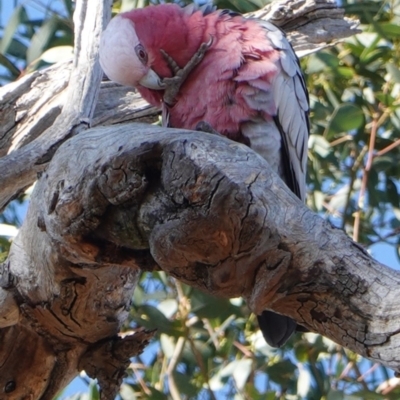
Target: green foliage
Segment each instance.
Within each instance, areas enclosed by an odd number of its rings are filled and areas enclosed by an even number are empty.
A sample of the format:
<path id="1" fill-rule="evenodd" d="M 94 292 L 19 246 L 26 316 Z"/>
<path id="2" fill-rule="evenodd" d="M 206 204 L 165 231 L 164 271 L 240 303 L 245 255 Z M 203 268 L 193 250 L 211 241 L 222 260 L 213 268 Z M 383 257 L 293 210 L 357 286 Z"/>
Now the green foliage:
<path id="1" fill-rule="evenodd" d="M 175 398 L 174 389 L 184 399 L 203 398 L 316 400 L 399 399 L 400 389 L 391 381 L 392 373 L 385 368 L 371 363 L 320 336 L 309 333 L 295 336 L 280 351 L 266 346 L 258 330 L 256 322 L 241 299 L 222 300 L 183 285 L 159 273 L 144 274 L 134 295 L 131 315 L 124 328 L 126 332 L 138 325 L 158 329 L 156 339 L 143 354 L 133 359 L 127 379 L 121 389 L 120 396 L 122 400 Z M 400 1 L 343 1 L 342 3 L 349 15 L 354 15 L 362 21 L 363 33 L 331 48 L 315 54 L 302 61 L 310 93 L 312 130 L 309 145 L 309 190 L 308 205 L 367 246 L 383 241 L 397 248 L 400 244 L 400 206 L 399 202 L 400 146 Z M 57 1 L 44 8 L 40 18 L 32 17 L 28 8 L 31 3 L 40 4 L 32 0 L 20 2 L 1 34 L 0 63 L 3 67 L 0 77 L 4 82 L 9 82 L 28 72 L 60 59 L 70 51 L 73 42 L 72 23 L 73 2 L 69 0 Z M 263 6 L 265 0 L 217 0 L 218 7 L 247 12 Z M 114 3 L 114 12 L 147 5 L 149 0 L 121 0 Z M 0 222 L 19 225 L 15 203 L 2 217 Z M 73 399 L 98 399 L 97 386 L 91 384 L 86 395 Z M 6 252 L 9 246 L 8 238 L 0 238 L 0 252 Z"/>
<path id="2" fill-rule="evenodd" d="M 367 24 L 363 28 L 364 32 L 333 48 L 310 56 L 305 65 L 312 104 L 312 140 L 310 144 L 309 180 L 312 189 L 308 204 L 318 211 L 326 211 L 329 219 L 335 224 L 343 228 L 357 240 L 368 245 L 382 241 L 396 246 L 399 230 L 398 223 L 400 160 L 399 146 L 400 134 L 400 58 L 399 2 L 386 2 L 371 1 L 367 2 L 345 2 L 344 7 Z"/>
<path id="3" fill-rule="evenodd" d="M 269 0 L 216 0 L 212 2 L 220 9 L 228 9 L 242 13 L 246 13 L 255 11 L 272 2 Z"/>
<path id="4" fill-rule="evenodd" d="M 57 61 L 70 57 L 73 41 L 72 0 L 56 1 L 46 5 L 41 2 L 32 0 L 27 2 L 19 2 L 18 6 L 14 10 L 1 35 L 0 50 L 0 64 L 3 68 L 0 71 L 0 81 L 6 83 L 16 79 L 25 74 L 50 64 L 42 57 L 46 50 L 62 46 L 69 46 L 64 48 L 65 54 L 60 54 Z M 30 14 L 37 15 L 39 7 L 41 18 L 32 18 Z"/>

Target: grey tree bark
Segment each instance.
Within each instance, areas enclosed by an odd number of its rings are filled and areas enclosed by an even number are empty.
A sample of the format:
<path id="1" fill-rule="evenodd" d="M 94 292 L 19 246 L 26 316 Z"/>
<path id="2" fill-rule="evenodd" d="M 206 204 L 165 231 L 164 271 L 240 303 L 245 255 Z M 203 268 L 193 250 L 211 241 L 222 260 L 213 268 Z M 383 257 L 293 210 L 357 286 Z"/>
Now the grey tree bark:
<path id="1" fill-rule="evenodd" d="M 130 357 L 141 351 L 153 334 L 141 329 L 123 338 L 117 335 L 129 309 L 129 305 L 140 271 L 160 268 L 183 281 L 220 296 L 244 296 L 254 313 L 268 308 L 290 316 L 310 329 L 323 334 L 361 354 L 377 360 L 395 369 L 400 368 L 394 356 L 399 328 L 395 306 L 398 275 L 374 261 L 342 232 L 333 229 L 299 202 L 270 170 L 268 164 L 248 148 L 220 137 L 186 131 L 168 130 L 141 124 L 113 125 L 120 122 L 157 119 L 157 111 L 145 104 L 136 93 L 107 82 L 101 83 L 102 75 L 97 59 L 98 38 L 109 18 L 110 2 L 80 0 L 75 13 L 76 37 L 74 60 L 28 76 L 0 91 L 1 108 L 0 161 L 1 176 L 0 204 L 1 208 L 38 178 L 27 217 L 0 272 L 0 334 L 3 345 L 0 349 L 0 387 L 6 399 L 50 399 L 79 371 L 84 369 L 99 381 L 104 399 L 112 399 L 117 391 Z M 284 0 L 263 11 L 268 18 L 287 29 L 295 47 L 304 54 L 320 49 L 336 40 L 356 33 L 357 22 L 345 19 L 331 1 Z M 97 125 L 110 125 L 102 128 L 87 129 Z"/>

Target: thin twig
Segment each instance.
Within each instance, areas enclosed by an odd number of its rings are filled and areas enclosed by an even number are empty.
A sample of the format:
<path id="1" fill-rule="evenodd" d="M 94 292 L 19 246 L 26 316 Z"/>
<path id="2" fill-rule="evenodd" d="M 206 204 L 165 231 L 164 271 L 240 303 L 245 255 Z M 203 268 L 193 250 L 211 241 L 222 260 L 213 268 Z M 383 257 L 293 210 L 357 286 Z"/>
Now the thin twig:
<path id="1" fill-rule="evenodd" d="M 176 368 L 180 358 L 186 342 L 188 334 L 184 334 L 178 338 L 173 354 L 169 362 L 166 372 L 168 379 L 169 388 L 171 396 L 173 400 L 180 400 L 181 396 L 175 381 L 173 374 Z M 179 313 L 181 318 L 184 322 L 183 327 L 186 331 L 186 321 L 190 311 L 190 305 L 187 298 L 184 293 L 181 282 L 175 279 L 174 280 L 174 284 L 178 295 L 179 303 Z"/>
<path id="2" fill-rule="evenodd" d="M 200 368 L 201 374 L 205 383 L 210 396 L 211 400 L 216 400 L 216 399 L 215 395 L 210 386 L 209 381 L 209 375 L 207 372 L 206 368 L 205 368 L 203 360 L 196 347 L 191 337 L 187 337 L 192 351 Z"/>
<path id="3" fill-rule="evenodd" d="M 387 395 L 388 394 L 399 386 L 400 382 L 400 379 L 398 378 L 391 378 L 385 382 L 387 386 L 381 390 L 381 394 L 383 395 Z M 382 385 L 383 384 L 379 385 L 382 386 Z"/>
<path id="4" fill-rule="evenodd" d="M 182 304 L 182 302 L 187 300 L 185 295 L 184 294 L 181 282 L 177 281 L 179 280 L 174 279 L 174 283 L 178 296 L 179 304 Z"/>
<path id="5" fill-rule="evenodd" d="M 343 370 L 338 378 L 338 380 L 341 380 L 345 378 L 349 373 L 353 367 L 354 362 L 353 361 L 349 361 Z"/>
<path id="6" fill-rule="evenodd" d="M 174 400 L 181 400 L 181 396 L 176 384 L 173 374 L 176 368 L 182 353 L 184 346 L 186 342 L 186 337 L 180 336 L 177 341 L 174 352 L 170 360 L 166 373 L 168 377 L 169 388 L 171 396 Z"/>
<path id="7" fill-rule="evenodd" d="M 343 214 L 339 211 L 333 208 L 330 204 L 323 200 L 322 205 L 328 212 L 329 213 L 334 216 L 338 218 L 342 218 L 343 216 Z"/>
<path id="8" fill-rule="evenodd" d="M 235 341 L 234 340 L 233 345 L 246 356 L 249 358 L 254 358 L 254 354 L 251 350 L 247 349 L 244 345 L 237 341 Z"/>
<path id="9" fill-rule="evenodd" d="M 333 147 L 340 144 L 353 139 L 353 136 L 349 135 L 345 135 L 345 136 L 339 138 L 331 142 L 330 141 L 330 146 Z"/>
<path id="10" fill-rule="evenodd" d="M 144 393 L 149 396 L 151 395 L 151 391 L 147 386 L 145 382 L 140 375 L 136 368 L 131 363 L 130 367 L 132 370 L 136 378 Z"/>
<path id="11" fill-rule="evenodd" d="M 207 318 L 203 318 L 202 320 L 205 327 L 209 334 L 210 338 L 212 341 L 216 349 L 219 350 L 220 346 L 218 341 L 217 338 L 218 335 L 213 328 Z"/>
<path id="12" fill-rule="evenodd" d="M 356 180 L 357 175 L 357 171 L 365 155 L 368 150 L 369 149 L 365 146 L 362 150 L 357 158 L 355 158 L 354 162 L 350 170 L 350 176 L 349 189 L 347 193 L 345 205 L 343 213 L 343 217 L 342 224 L 341 228 L 344 229 L 345 227 L 347 213 L 350 205 L 351 196 L 353 189 L 354 184 Z"/>
<path id="13" fill-rule="evenodd" d="M 366 165 L 364 169 L 361 186 L 359 194 L 358 205 L 358 209 L 355 214 L 355 217 L 353 233 L 353 240 L 357 242 L 359 238 L 359 234 L 361 215 L 362 211 L 364 207 L 365 202 L 365 198 L 367 186 L 368 181 L 369 173 L 371 169 L 374 156 L 374 151 L 376 136 L 378 125 L 378 118 L 375 114 L 372 122 L 370 138 L 368 149 L 368 153 Z"/>
<path id="14" fill-rule="evenodd" d="M 368 391 L 369 390 L 367 382 L 363 379 L 360 378 L 364 375 L 362 375 L 360 370 L 356 362 L 354 362 L 353 365 L 353 369 L 355 372 L 357 376 L 357 381 L 361 383 L 364 389 L 364 390 Z"/>
<path id="15" fill-rule="evenodd" d="M 367 376 L 368 375 L 377 369 L 380 365 L 379 363 L 374 363 L 372 367 L 370 368 L 365 372 L 357 378 L 357 381 L 364 381 Z"/>
<path id="16" fill-rule="evenodd" d="M 162 363 L 159 375 L 159 380 L 154 385 L 157 390 L 162 391 L 164 387 L 166 372 L 168 365 L 168 361 L 166 356 L 164 355 L 162 359 Z"/>
<path id="17" fill-rule="evenodd" d="M 379 157 L 383 155 L 397 147 L 400 146 L 400 139 L 398 139 L 390 145 L 381 150 L 374 155 L 374 158 Z"/>

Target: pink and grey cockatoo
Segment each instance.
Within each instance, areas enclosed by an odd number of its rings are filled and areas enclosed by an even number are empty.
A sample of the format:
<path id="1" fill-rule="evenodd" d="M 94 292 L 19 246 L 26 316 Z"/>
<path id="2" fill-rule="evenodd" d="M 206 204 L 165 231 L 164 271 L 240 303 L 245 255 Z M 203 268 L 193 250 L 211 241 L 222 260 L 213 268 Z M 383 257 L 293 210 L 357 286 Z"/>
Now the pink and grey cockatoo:
<path id="1" fill-rule="evenodd" d="M 100 48 L 100 62 L 104 71 L 110 79 L 123 85 L 134 86 L 150 104 L 162 107 L 165 125 L 178 128 L 195 129 L 199 123 L 205 123 L 214 130 L 233 140 L 242 142 L 264 157 L 297 196 L 304 201 L 306 193 L 306 177 L 307 144 L 309 129 L 308 115 L 309 109 L 308 96 L 298 59 L 282 31 L 268 22 L 256 19 L 247 19 L 237 13 L 193 6 L 182 8 L 174 4 L 162 4 L 120 14 L 111 20 L 102 37 Z M 267 342 L 274 347 L 282 346 L 296 329 L 297 325 L 291 318 L 265 310 L 258 318 L 260 327 Z M 164 101 L 164 78 L 172 77 L 170 57 L 180 69 L 186 66 L 202 45 L 207 44 L 207 48 L 200 63 L 191 70 L 184 80 L 171 102 Z"/>

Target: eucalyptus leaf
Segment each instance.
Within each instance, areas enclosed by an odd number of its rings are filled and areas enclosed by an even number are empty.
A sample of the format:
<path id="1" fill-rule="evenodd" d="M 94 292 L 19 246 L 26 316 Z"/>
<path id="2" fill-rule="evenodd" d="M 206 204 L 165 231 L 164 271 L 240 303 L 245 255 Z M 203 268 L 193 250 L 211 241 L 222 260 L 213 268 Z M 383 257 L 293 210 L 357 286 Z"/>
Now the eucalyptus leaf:
<path id="1" fill-rule="evenodd" d="M 46 49 L 58 28 L 59 19 L 57 17 L 53 16 L 42 25 L 39 29 L 33 36 L 29 47 L 27 53 L 27 63 L 29 64 L 39 59 Z"/>
<path id="2" fill-rule="evenodd" d="M 400 38 L 400 26 L 397 24 L 389 23 L 385 23 L 387 22 L 379 24 L 379 25 L 381 32 L 383 32 L 384 35 L 389 37 L 392 38 L 396 38 L 394 39 Z"/>
<path id="3" fill-rule="evenodd" d="M 306 397 L 309 391 L 310 391 L 311 383 L 311 376 L 308 370 L 307 370 L 303 367 L 299 369 L 299 373 L 297 383 L 297 392 L 300 397 Z"/>
<path id="4" fill-rule="evenodd" d="M 145 304 L 137 307 L 135 315 L 135 320 L 141 325 L 149 329 L 156 329 L 160 333 L 164 333 L 178 337 L 182 334 L 178 328 L 179 325 L 167 319 L 162 312 L 160 312 L 157 308 L 147 304 Z"/>
<path id="5" fill-rule="evenodd" d="M 19 6 L 15 8 L 4 30 L 2 38 L 0 44 L 0 53 L 5 54 L 7 53 L 18 28 L 25 20 L 26 14 L 25 8 L 23 6 Z"/>
<path id="6" fill-rule="evenodd" d="M 392 63 L 388 63 L 386 66 L 387 69 L 392 78 L 395 82 L 400 83 L 400 69 L 396 65 Z"/>
<path id="7" fill-rule="evenodd" d="M 236 384 L 239 390 L 242 390 L 244 387 L 252 370 L 252 368 L 253 360 L 252 360 L 248 358 L 243 358 L 237 362 L 232 374 Z"/>
<path id="8" fill-rule="evenodd" d="M 86 400 L 100 400 L 100 395 L 98 387 L 95 381 L 93 380 L 92 380 L 89 386 L 88 399 Z"/>
<path id="9" fill-rule="evenodd" d="M 317 135 L 310 135 L 309 141 L 308 143 L 309 149 L 311 149 L 319 155 L 320 157 L 325 158 L 331 153 L 331 148 L 330 144 L 323 136 Z"/>
<path id="10" fill-rule="evenodd" d="M 120 395 L 122 400 L 136 400 L 137 398 L 133 389 L 130 385 L 123 383 L 121 386 L 119 394 Z"/>
<path id="11" fill-rule="evenodd" d="M 7 68 L 7 69 L 14 78 L 17 78 L 21 73 L 21 72 L 17 67 L 17 66 L 12 63 L 7 57 L 0 53 L 0 64 Z"/>
<path id="12" fill-rule="evenodd" d="M 178 372 L 174 372 L 173 375 L 178 388 L 180 393 L 189 396 L 190 398 L 194 398 L 198 392 L 199 388 L 192 384 L 190 380 L 187 375 Z"/>
<path id="13" fill-rule="evenodd" d="M 348 104 L 341 104 L 335 109 L 333 114 L 329 122 L 327 130 L 328 134 L 326 135 L 329 137 L 336 137 L 336 135 L 342 133 L 346 133 L 356 129 L 361 128 L 365 121 L 364 113 L 359 107 L 354 104 L 346 103 Z"/>
<path id="14" fill-rule="evenodd" d="M 276 383 L 285 386 L 289 385 L 289 380 L 293 378 L 294 374 L 297 369 L 295 365 L 289 359 L 285 359 L 278 362 L 266 368 L 270 379 Z"/>
<path id="15" fill-rule="evenodd" d="M 71 46 L 59 46 L 57 47 L 53 47 L 44 51 L 40 56 L 40 60 L 41 59 L 47 63 L 52 64 L 58 62 L 65 62 L 73 58 L 73 47 Z"/>
<path id="16" fill-rule="evenodd" d="M 327 396 L 327 400 L 344 400 L 344 393 L 342 391 L 331 389 L 333 390 L 330 390 Z"/>
<path id="17" fill-rule="evenodd" d="M 161 334 L 160 337 L 160 342 L 161 348 L 164 354 L 168 359 L 172 357 L 174 353 L 176 345 L 171 337 L 165 334 Z"/>

